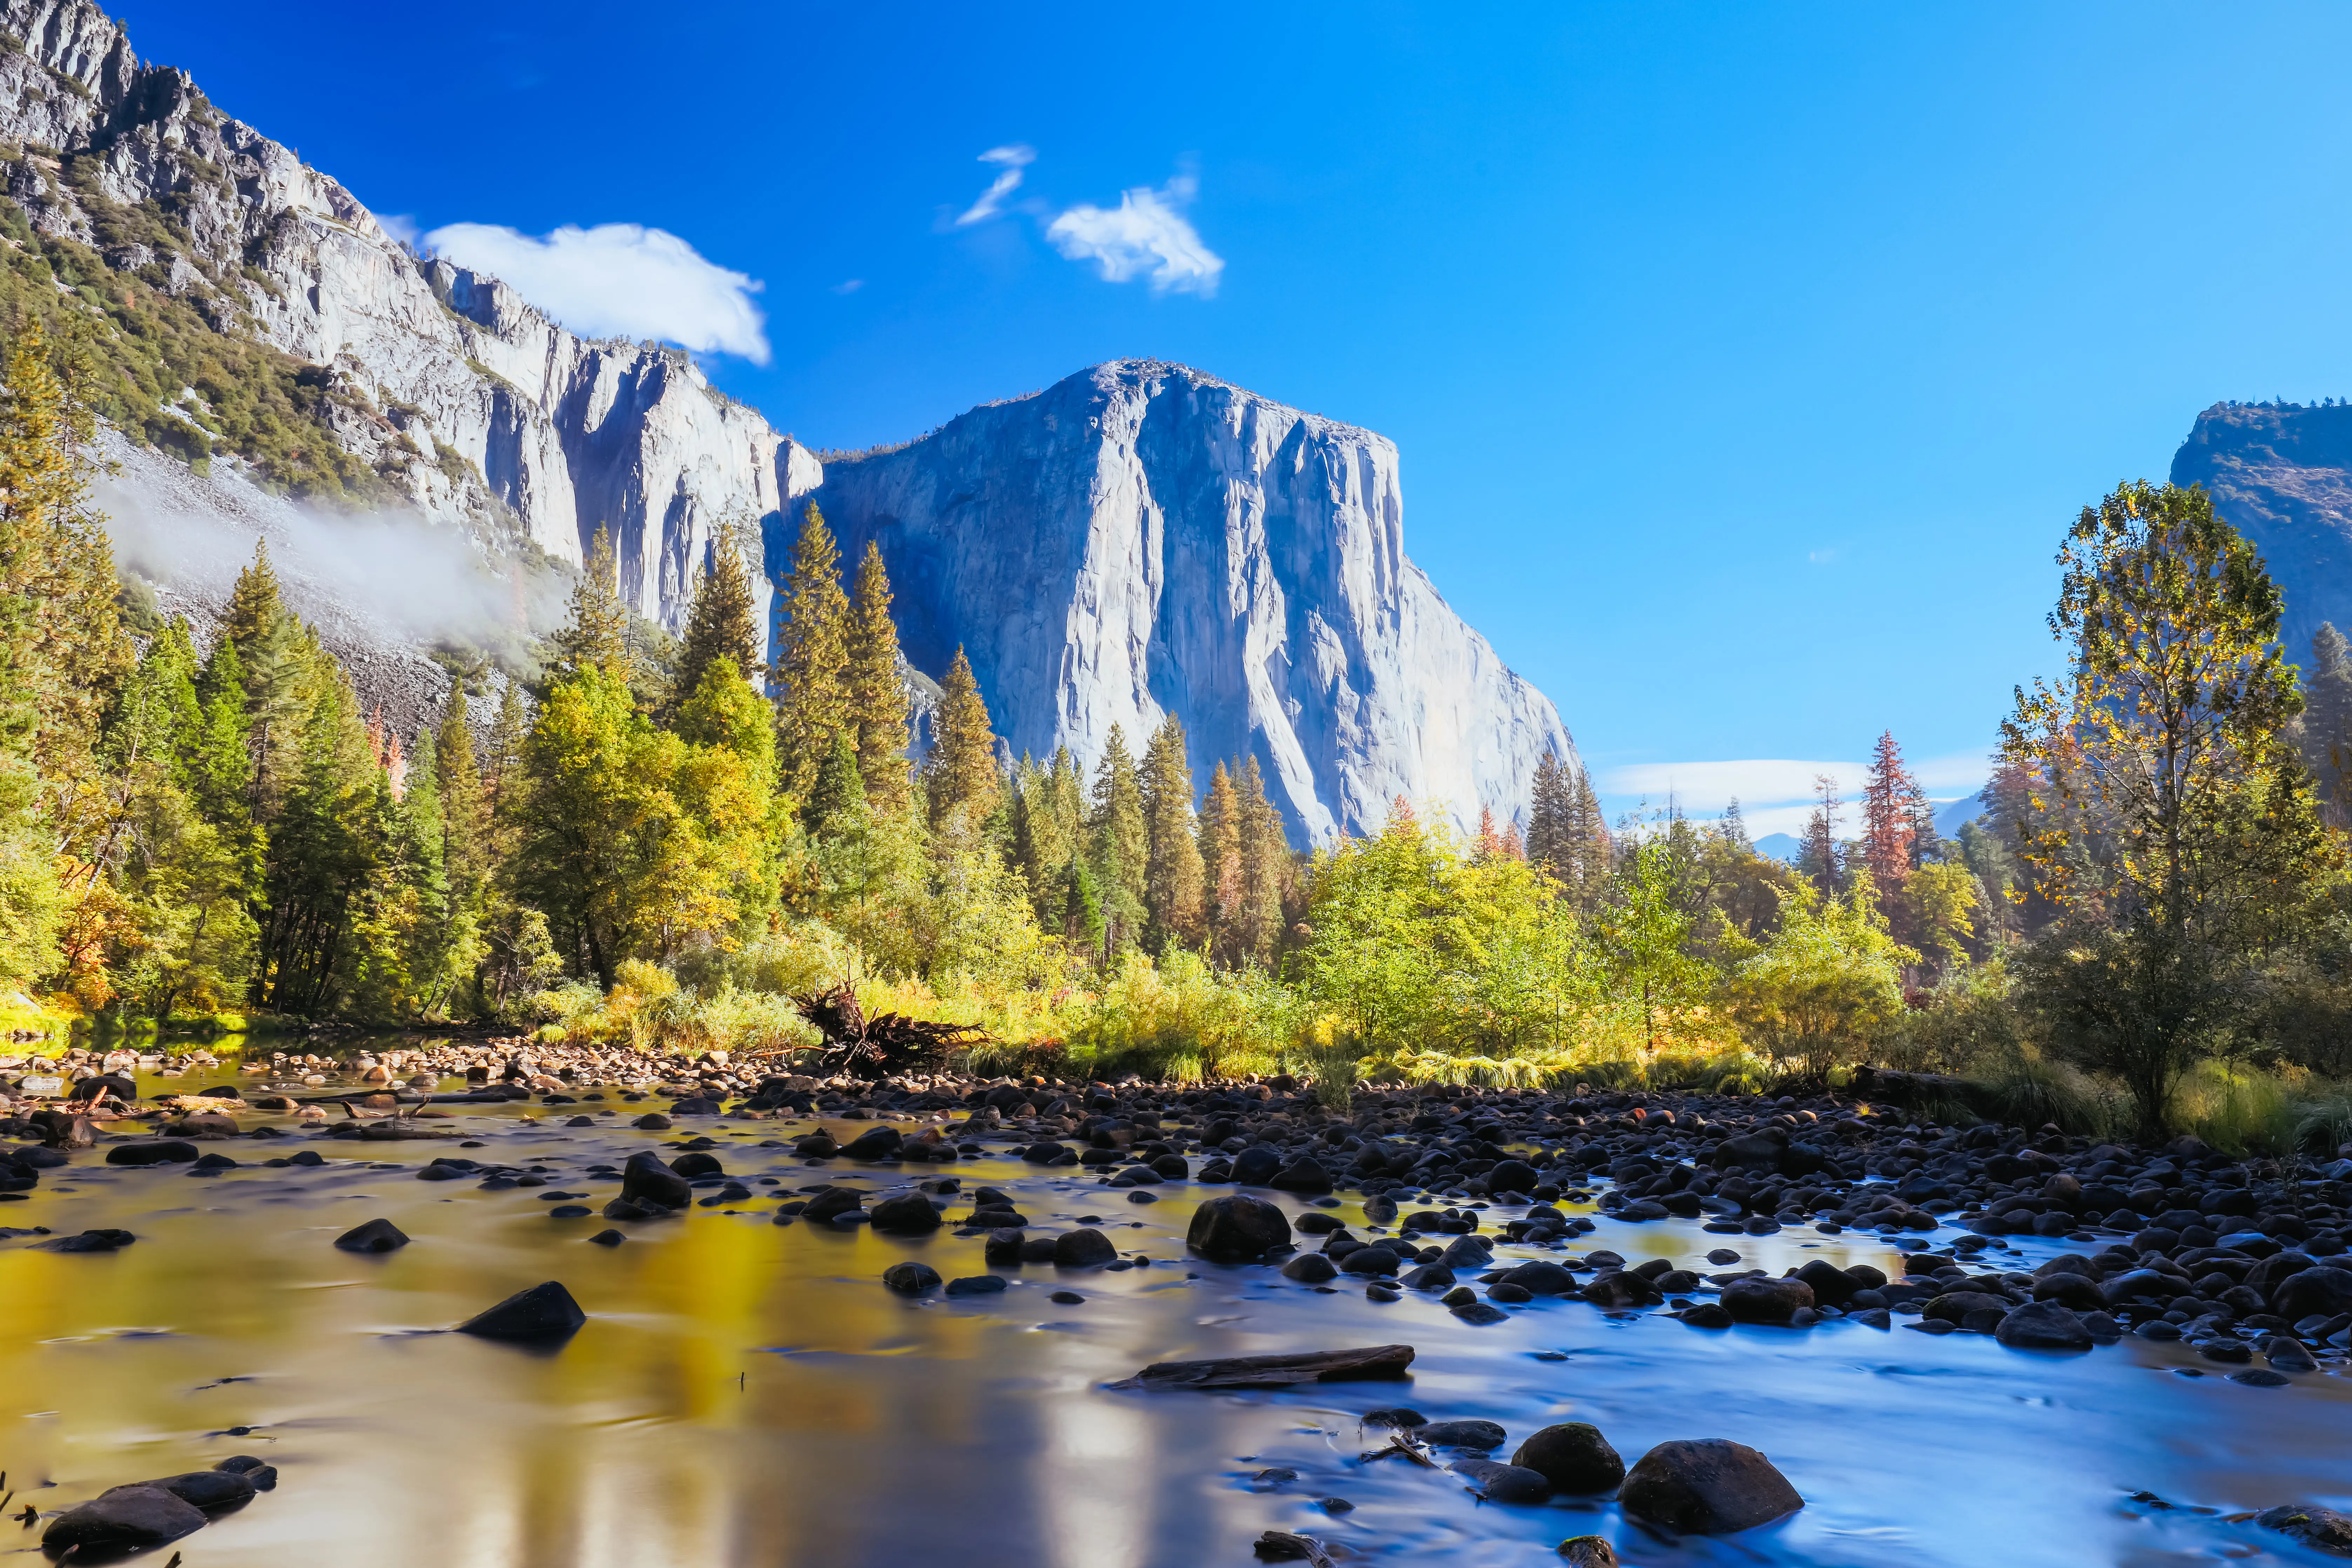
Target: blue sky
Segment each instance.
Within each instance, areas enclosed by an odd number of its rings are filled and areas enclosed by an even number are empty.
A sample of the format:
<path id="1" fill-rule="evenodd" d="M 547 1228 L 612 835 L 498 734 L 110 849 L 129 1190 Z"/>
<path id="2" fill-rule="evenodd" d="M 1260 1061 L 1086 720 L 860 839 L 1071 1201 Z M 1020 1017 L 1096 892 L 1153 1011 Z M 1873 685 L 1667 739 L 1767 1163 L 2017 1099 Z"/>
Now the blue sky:
<path id="1" fill-rule="evenodd" d="M 2347 118 L 2352 9 L 2312 5 L 882 6 L 410 4 L 395 12 L 272 0 L 115 0 L 142 56 L 188 68 L 217 101 L 421 231 L 641 225 L 759 289 L 704 271 L 660 306 L 706 342 L 715 380 L 812 445 L 857 446 L 919 434 L 979 401 L 1033 390 L 1104 357 L 1158 354 L 1391 437 L 1403 452 L 1408 548 L 1454 605 L 1556 701 L 1615 804 L 1671 787 L 1700 812 L 1737 790 L 1762 827 L 1783 826 L 1816 763 L 1857 760 L 1890 727 L 1940 795 L 1972 784 L 2012 685 L 2048 667 L 2053 548 L 2071 512 L 2125 477 L 2161 477 L 2198 410 L 2218 400 L 2352 393 Z M 957 225 L 1001 175 L 1019 174 L 993 213 Z"/>

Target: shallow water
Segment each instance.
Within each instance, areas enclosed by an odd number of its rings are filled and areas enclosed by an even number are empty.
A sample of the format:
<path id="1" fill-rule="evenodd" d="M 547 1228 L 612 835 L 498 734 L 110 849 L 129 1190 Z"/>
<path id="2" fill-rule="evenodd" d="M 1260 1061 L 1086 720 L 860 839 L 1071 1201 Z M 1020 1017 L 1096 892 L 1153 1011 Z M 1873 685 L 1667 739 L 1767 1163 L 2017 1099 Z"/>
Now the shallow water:
<path id="1" fill-rule="evenodd" d="M 1307 1531 L 1382 1561 L 1552 1564 L 1563 1537 L 1603 1533 L 1631 1564 L 2131 1564 L 2334 1562 L 2226 1514 L 2290 1500 L 2352 1505 L 2346 1379 L 2332 1368 L 2273 1391 L 2232 1384 L 2187 1347 L 2135 1341 L 2075 1357 L 2010 1352 L 1990 1339 L 1831 1323 L 1811 1331 L 1696 1331 L 1656 1314 L 1616 1321 L 1586 1304 L 1538 1300 L 1494 1327 L 1466 1327 L 1428 1298 L 1384 1305 L 1185 1258 L 1181 1238 L 1195 1201 L 1228 1189 L 1171 1184 L 1140 1205 L 1082 1174 L 984 1158 L 946 1166 L 804 1166 L 779 1141 L 812 1123 L 685 1120 L 670 1132 L 526 1123 L 517 1105 L 451 1108 L 450 1142 L 367 1144 L 307 1136 L 209 1145 L 245 1163 L 219 1176 L 102 1165 L 103 1145 L 0 1213 L 0 1226 L 131 1229 L 141 1239 L 117 1255 L 56 1255 L 26 1237 L 0 1244 L 0 1463 L 21 1508 L 64 1509 L 110 1486 L 258 1453 L 281 1469 L 278 1489 L 177 1545 L 190 1568 L 642 1568 L 647 1564 L 900 1565 L 927 1559 L 1074 1568 L 1246 1563 L 1262 1530 Z M 949 1277 L 986 1272 L 980 1237 L 904 1238 L 769 1222 L 773 1197 L 635 1226 L 618 1248 L 587 1244 L 604 1219 L 551 1220 L 554 1191 L 601 1207 L 618 1184 L 564 1173 L 706 1132 L 730 1175 L 885 1189 L 941 1174 L 1005 1187 L 1040 1230 L 1088 1217 L 1153 1266 L 1119 1272 L 995 1268 L 1015 1282 L 997 1297 L 902 1300 L 877 1284 L 887 1264 L 915 1257 Z M 1510 1508 L 1477 1502 L 1451 1474 L 1358 1457 L 1381 1442 L 1357 1426 L 1363 1412 L 1393 1405 L 1502 1422 L 1517 1440 L 1549 1421 L 1593 1421 L 1628 1459 L 1669 1437 L 1729 1437 L 1764 1449 L 1809 1501 L 1789 1521 L 1723 1540 L 1658 1541 L 1605 1502 Z M 1099 1385 L 1154 1360 L 1385 1343 L 1416 1346 L 1413 1379 L 1234 1395 L 1109 1392 Z M 1703 1236 L 1695 1221 L 1624 1225 L 1596 1215 L 1601 1229 L 1571 1247 L 1695 1260 L 1719 1245 L 1775 1273 L 1811 1256 L 1892 1266 L 1875 1237 Z M 553 1278 L 569 1286 L 591 1321 L 563 1349 L 541 1353 L 438 1331 L 515 1290 Z M 550 1188 L 489 1192 L 413 1176 L 460 1137 L 480 1162 L 551 1166 Z M 415 1239 L 383 1258 L 336 1252 L 332 1237 L 381 1215 Z M 272 1170 L 257 1163 L 307 1146 L 330 1164 Z M 2066 1244 L 2018 1239 L 2017 1254 L 2038 1260 Z M 1251 1478 L 1277 1466 L 1300 1479 L 1267 1488 Z M 142 1090 L 186 1091 L 194 1081 L 145 1079 Z M 826 1122 L 844 1140 L 870 1123 Z"/>

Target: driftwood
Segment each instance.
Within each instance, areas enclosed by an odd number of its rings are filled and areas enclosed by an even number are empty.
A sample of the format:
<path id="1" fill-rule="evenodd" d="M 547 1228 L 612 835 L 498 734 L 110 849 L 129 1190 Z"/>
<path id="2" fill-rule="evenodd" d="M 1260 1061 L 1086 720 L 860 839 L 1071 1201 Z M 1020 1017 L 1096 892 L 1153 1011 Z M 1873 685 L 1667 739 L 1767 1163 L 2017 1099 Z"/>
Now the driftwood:
<path id="1" fill-rule="evenodd" d="M 1405 1378 L 1415 1353 L 1412 1346 L 1394 1344 L 1357 1349 L 1153 1363 L 1129 1378 L 1107 1384 L 1108 1388 L 1152 1390 L 1282 1387 L 1304 1383 Z"/>
<path id="2" fill-rule="evenodd" d="M 872 1081 L 922 1067 L 947 1049 L 980 1044 L 988 1037 L 975 1026 L 915 1018 L 895 1013 L 866 1018 L 852 988 L 845 983 L 830 989 L 792 998 L 800 1014 L 824 1037 L 825 1065 L 831 1071 Z"/>

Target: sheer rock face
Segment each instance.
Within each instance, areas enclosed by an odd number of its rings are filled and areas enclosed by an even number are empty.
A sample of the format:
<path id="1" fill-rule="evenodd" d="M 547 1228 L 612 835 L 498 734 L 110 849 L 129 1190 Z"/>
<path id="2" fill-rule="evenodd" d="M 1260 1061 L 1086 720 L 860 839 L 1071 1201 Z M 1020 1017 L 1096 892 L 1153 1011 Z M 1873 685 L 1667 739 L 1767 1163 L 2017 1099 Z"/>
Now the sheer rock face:
<path id="1" fill-rule="evenodd" d="M 1255 754 L 1297 840 L 1376 830 L 1395 796 L 1436 805 L 1466 827 L 1487 805 L 1502 821 L 1523 814 L 1538 758 L 1574 751 L 1552 703 L 1507 668 L 1404 554 L 1398 450 L 1383 437 L 1283 406 L 1183 366 L 1124 360 L 1094 367 L 1031 397 L 976 408 L 919 442 L 873 457 L 831 462 L 814 496 L 853 561 L 876 540 L 890 570 L 908 658 L 920 668 L 942 671 L 961 644 L 1011 750 L 1044 757 L 1062 744 L 1090 767 L 1118 724 L 1134 751 L 1169 711 L 1184 724 L 1197 776 L 1221 757 Z"/>
<path id="2" fill-rule="evenodd" d="M 2203 484 L 2213 496 L 2217 511 L 2254 543 L 2286 597 L 2282 638 L 2288 658 L 2308 662 L 2313 635 L 2324 621 L 2352 634 L 2352 406 L 2256 405 L 2220 404 L 2204 411 L 2173 460 L 2170 479 L 2179 485 Z"/>
<path id="3" fill-rule="evenodd" d="M 187 234 L 191 254 L 160 258 L 143 244 L 104 250 L 109 264 L 191 300 L 219 329 L 250 335 L 331 374 L 381 411 L 337 432 L 430 521 L 462 528 L 486 552 L 523 544 L 577 563 L 599 526 L 612 530 L 625 596 L 645 615 L 681 625 L 696 565 L 718 526 L 735 520 L 751 528 L 816 481 L 815 460 L 753 412 L 718 395 L 684 353 L 648 343 L 585 341 L 557 325 L 494 279 L 411 254 L 345 189 L 283 147 L 214 109 L 184 71 L 140 63 L 121 26 L 89 0 L 0 0 L 0 27 L 25 42 L 24 52 L 0 55 L 0 136 L 35 153 L 8 192 L 43 230 L 98 245 L 92 197 L 127 205 L 155 200 Z M 79 190 L 62 177 L 55 153 L 100 154 L 94 184 Z"/>

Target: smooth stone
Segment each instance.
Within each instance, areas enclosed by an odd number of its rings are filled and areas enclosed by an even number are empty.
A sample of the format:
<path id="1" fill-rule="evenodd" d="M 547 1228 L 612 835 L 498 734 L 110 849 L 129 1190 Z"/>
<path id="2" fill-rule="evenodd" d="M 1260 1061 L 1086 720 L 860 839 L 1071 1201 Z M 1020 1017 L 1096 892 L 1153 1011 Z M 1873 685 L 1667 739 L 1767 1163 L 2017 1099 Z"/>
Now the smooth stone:
<path id="1" fill-rule="evenodd" d="M 1304 1253 L 1286 1263 L 1280 1271 L 1285 1278 L 1306 1284 L 1324 1284 L 1336 1278 L 1339 1271 L 1328 1258 L 1319 1253 Z"/>
<path id="2" fill-rule="evenodd" d="M 947 1283 L 945 1293 L 950 1297 L 958 1297 L 1002 1292 L 1007 1289 L 1008 1282 L 1002 1277 L 993 1274 L 953 1279 Z"/>
<path id="3" fill-rule="evenodd" d="M 1250 1262 L 1265 1256 L 1268 1252 L 1293 1245 L 1291 1226 L 1285 1212 L 1271 1202 L 1244 1194 L 1231 1194 L 1210 1199 L 1198 1205 L 1187 1229 L 1187 1247 L 1205 1258 L 1221 1262 Z"/>
<path id="4" fill-rule="evenodd" d="M 686 1207 L 690 1201 L 692 1189 L 687 1180 L 664 1164 L 658 1155 L 648 1150 L 631 1155 L 624 1166 L 620 1199 L 645 1206 L 657 1206 L 673 1209 Z"/>
<path id="5" fill-rule="evenodd" d="M 1092 1267 L 1113 1261 L 1117 1256 L 1116 1247 L 1100 1231 L 1088 1227 L 1063 1234 L 1055 1238 L 1053 1262 L 1059 1267 Z"/>
<path id="6" fill-rule="evenodd" d="M 388 1252 L 408 1244 L 411 1238 L 401 1232 L 389 1219 L 379 1217 L 363 1223 L 337 1237 L 332 1246 L 341 1250 L 372 1253 Z"/>
<path id="7" fill-rule="evenodd" d="M 57 1554 L 76 1547 L 89 1554 L 161 1545 L 202 1529 L 208 1521 L 202 1510 L 159 1487 L 143 1483 L 115 1488 L 58 1516 L 41 1535 L 43 1551 Z"/>
<path id="8" fill-rule="evenodd" d="M 256 1494 L 257 1485 L 246 1472 L 225 1471 L 216 1468 L 140 1483 L 161 1489 L 209 1513 L 249 1501 Z"/>
<path id="9" fill-rule="evenodd" d="M 905 1261 L 890 1266 L 882 1275 L 882 1281 L 889 1289 L 901 1294 L 919 1294 L 940 1286 L 942 1279 L 936 1269 L 926 1264 L 913 1261 Z"/>
<path id="10" fill-rule="evenodd" d="M 1994 1332 L 1999 1342 L 2011 1348 L 2071 1352 L 2090 1350 L 2095 1342 L 2091 1331 L 2074 1311 L 2053 1300 L 2038 1300 L 2016 1308 L 2002 1318 Z"/>
<path id="11" fill-rule="evenodd" d="M 1512 1456 L 1511 1463 L 1543 1473 L 1555 1490 L 1578 1494 L 1603 1493 L 1616 1488 L 1625 1478 L 1626 1468 L 1620 1455 L 1595 1426 L 1587 1423 L 1565 1423 L 1546 1426 L 1529 1436 Z"/>
<path id="12" fill-rule="evenodd" d="M 518 1342 L 553 1342 L 567 1339 L 584 1324 L 587 1317 L 564 1286 L 558 1281 L 547 1281 L 517 1293 L 456 1327 L 457 1331 L 487 1338 Z"/>
<path id="13" fill-rule="evenodd" d="M 1747 1446 L 1721 1439 L 1668 1441 L 1651 1449 L 1630 1469 L 1619 1494 L 1623 1510 L 1683 1534 L 1727 1534 L 1759 1526 L 1804 1507 L 1804 1500 L 1761 1452 Z"/>
<path id="14" fill-rule="evenodd" d="M 919 1191 L 898 1194 L 875 1205 L 869 1212 L 872 1227 L 877 1232 L 905 1234 L 922 1234 L 940 1228 L 941 1215 L 929 1197 Z"/>
<path id="15" fill-rule="evenodd" d="M 1501 1446 L 1507 1438 L 1507 1428 L 1494 1422 L 1475 1417 L 1422 1424 L 1413 1434 L 1419 1441 L 1433 1446 L 1491 1449 Z"/>

